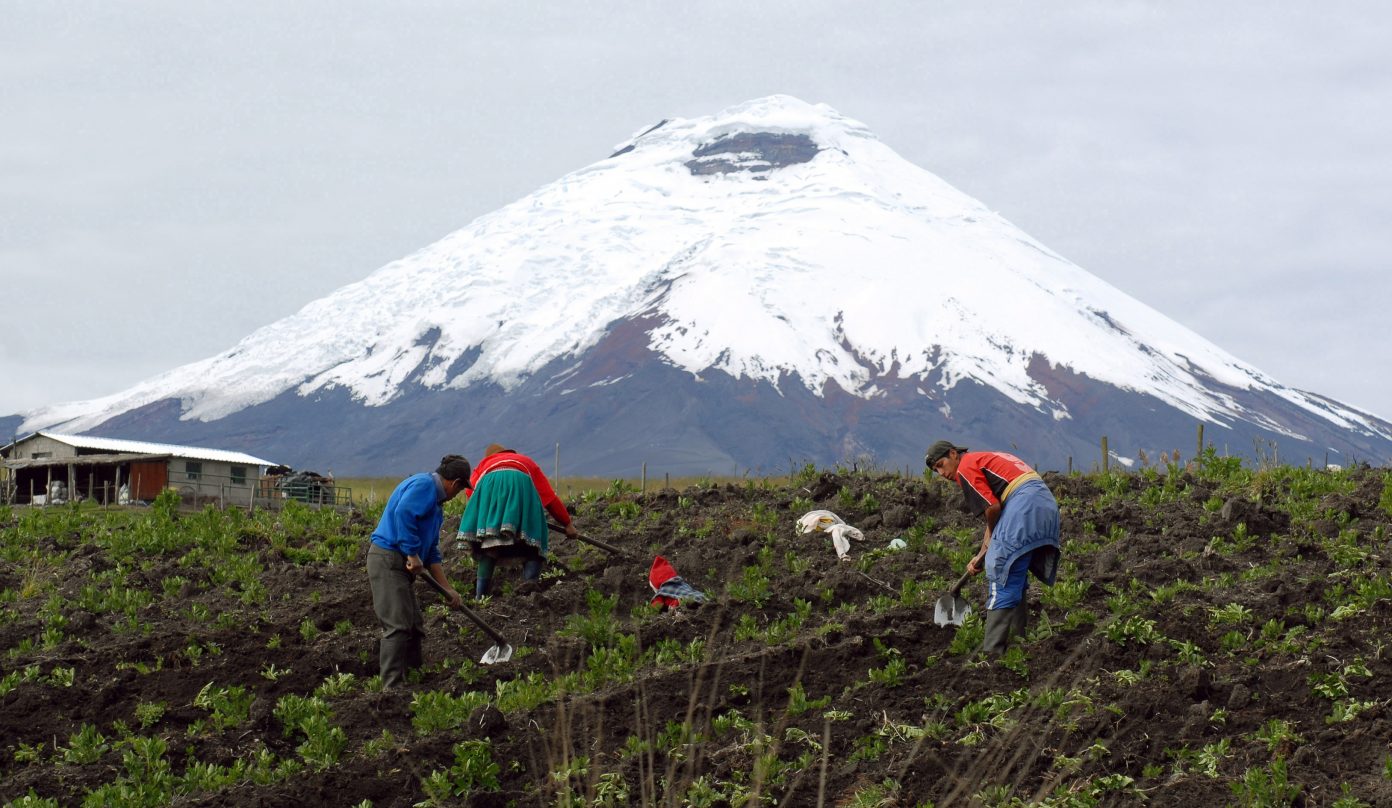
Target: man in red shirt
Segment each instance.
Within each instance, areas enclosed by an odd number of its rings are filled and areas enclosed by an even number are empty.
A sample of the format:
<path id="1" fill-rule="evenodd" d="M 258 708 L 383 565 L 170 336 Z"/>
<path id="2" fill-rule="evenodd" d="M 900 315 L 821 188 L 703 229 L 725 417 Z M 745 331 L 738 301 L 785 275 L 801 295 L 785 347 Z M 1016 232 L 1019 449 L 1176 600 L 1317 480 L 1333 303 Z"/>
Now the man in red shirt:
<path id="1" fill-rule="evenodd" d="M 971 452 L 944 439 L 932 444 L 925 457 L 927 467 L 948 481 L 957 481 L 965 497 L 964 510 L 985 517 L 986 525 L 980 549 L 966 569 L 974 575 L 985 572 L 990 585 L 983 648 L 988 653 L 1003 653 L 1012 634 L 1023 636 L 1028 616 L 1026 592 L 1031 571 L 1047 585 L 1052 585 L 1056 577 L 1059 553 L 1059 512 L 1056 500 L 1040 475 L 1018 458 L 1005 452 Z"/>

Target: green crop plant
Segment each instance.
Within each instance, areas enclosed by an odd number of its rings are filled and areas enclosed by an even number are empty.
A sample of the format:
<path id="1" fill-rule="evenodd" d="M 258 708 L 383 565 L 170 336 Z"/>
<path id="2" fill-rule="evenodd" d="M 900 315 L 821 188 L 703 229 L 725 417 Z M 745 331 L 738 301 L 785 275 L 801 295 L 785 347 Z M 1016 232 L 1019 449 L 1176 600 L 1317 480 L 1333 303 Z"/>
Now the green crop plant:
<path id="1" fill-rule="evenodd" d="M 323 699 L 340 698 L 348 695 L 354 690 L 357 684 L 357 678 L 354 674 L 347 672 L 340 672 L 329 676 L 314 690 L 314 695 Z"/>
<path id="2" fill-rule="evenodd" d="M 464 740 L 452 746 L 454 761 L 448 768 L 433 772 L 420 782 L 431 805 L 442 805 L 457 804 L 457 798 L 481 792 L 494 792 L 500 789 L 499 773 L 501 769 L 493 759 L 490 740 Z"/>
<path id="3" fill-rule="evenodd" d="M 940 594 L 941 587 L 926 581 L 921 582 L 914 579 L 906 579 L 901 583 L 898 603 L 905 607 L 918 607 L 934 602 Z"/>
<path id="4" fill-rule="evenodd" d="M 869 680 L 884 687 L 897 687 L 901 685 L 903 676 L 907 669 L 907 664 L 899 650 L 892 647 L 885 646 L 881 640 L 875 638 L 873 642 L 878 655 L 885 663 L 882 667 L 869 669 L 868 674 Z"/>
<path id="5" fill-rule="evenodd" d="M 1330 808 L 1373 808 L 1370 804 L 1360 799 L 1353 795 L 1351 786 L 1346 782 L 1342 782 L 1340 788 L 1341 796 L 1330 804 Z"/>
<path id="6" fill-rule="evenodd" d="M 121 794 L 121 785 L 134 786 L 137 792 L 157 798 L 166 798 L 173 785 L 169 762 L 166 757 L 167 743 L 161 738 L 155 737 L 133 736 L 124 742 L 126 747 L 122 755 L 122 762 L 126 775 L 126 781 L 113 784 L 116 788 L 116 794 Z M 114 799 L 112 803 L 120 802 Z"/>
<path id="7" fill-rule="evenodd" d="M 474 691 L 469 691 L 457 697 L 441 691 L 428 691 L 414 694 L 411 701 L 412 723 L 419 734 L 426 735 L 439 731 L 462 726 L 474 710 L 487 704 L 489 700 L 485 694 Z"/>
<path id="8" fill-rule="evenodd" d="M 199 761 L 193 761 L 187 765 L 176 787 L 176 791 L 181 794 L 213 793 L 234 785 L 247 778 L 247 762 L 239 759 L 229 766 Z"/>
<path id="9" fill-rule="evenodd" d="M 821 709 L 829 705 L 831 699 L 829 695 L 819 699 L 808 699 L 801 681 L 797 681 L 787 690 L 789 697 L 787 712 L 791 715 L 799 715 L 813 709 Z"/>
<path id="10" fill-rule="evenodd" d="M 607 597 L 602 593 L 592 588 L 585 593 L 587 613 L 582 615 L 572 615 L 567 618 L 566 632 L 586 641 L 591 648 L 606 647 L 616 642 L 622 633 L 614 614 L 618 599 L 618 594 Z"/>
<path id="11" fill-rule="evenodd" d="M 812 564 L 812 556 L 806 553 L 802 553 L 792 550 L 788 550 L 785 555 L 785 563 L 789 572 L 794 575 L 799 575 L 811 568 Z"/>
<path id="12" fill-rule="evenodd" d="M 14 761 L 18 764 L 25 764 L 37 762 L 42 759 L 45 745 L 42 742 L 32 745 L 22 742 L 17 745 L 13 754 Z"/>
<path id="13" fill-rule="evenodd" d="M 1231 655 L 1235 655 L 1243 649 L 1247 644 L 1248 636 L 1242 632 L 1234 630 L 1226 632 L 1220 637 L 1219 642 L 1220 647 L 1226 652 Z"/>
<path id="14" fill-rule="evenodd" d="M 1350 698 L 1335 701 L 1331 706 L 1331 713 L 1325 719 L 1327 724 L 1341 723 L 1353 720 L 1363 713 L 1376 709 L 1386 703 L 1372 700 L 1359 700 Z"/>
<path id="15" fill-rule="evenodd" d="M 247 720 L 254 695 L 240 685 L 217 686 L 211 681 L 202 688 L 193 701 L 193 705 L 209 711 L 209 717 L 214 727 L 220 731 L 241 725 Z"/>
<path id="16" fill-rule="evenodd" d="M 1026 678 L 1029 676 L 1028 657 L 1024 649 L 1018 645 L 1012 645 L 999 657 L 998 664 L 1002 667 Z"/>
<path id="17" fill-rule="evenodd" d="M 1303 737 L 1297 732 L 1293 723 L 1277 718 L 1272 718 L 1251 734 L 1253 738 L 1266 744 L 1268 753 L 1281 757 L 1288 757 L 1294 748 L 1304 741 Z"/>
<path id="18" fill-rule="evenodd" d="M 495 683 L 495 703 L 498 710 L 506 714 L 529 711 L 552 700 L 556 693 L 556 688 L 542 673 L 533 671 L 525 676 L 508 680 L 498 679 Z M 599 649 L 598 654 L 611 649 Z"/>
<path id="19" fill-rule="evenodd" d="M 622 773 L 618 772 L 606 772 L 599 776 L 594 786 L 594 799 L 588 804 L 596 808 L 622 808 L 630 804 L 630 787 Z"/>
<path id="20" fill-rule="evenodd" d="M 62 760 L 67 763 L 80 764 L 95 763 L 111 747 L 96 726 L 88 724 L 83 724 L 79 731 L 72 734 L 69 738 L 67 747 L 61 749 Z"/>
<path id="21" fill-rule="evenodd" d="M 1184 580 L 1176 580 L 1170 583 L 1159 586 L 1150 592 L 1150 598 L 1156 605 L 1162 605 L 1173 601 L 1178 594 L 1185 592 L 1199 591 L 1200 587 L 1195 583 Z"/>
<path id="22" fill-rule="evenodd" d="M 964 746 L 971 747 L 981 745 L 989 731 L 1006 732 L 1016 725 L 1016 720 L 1009 715 L 1016 706 L 1029 703 L 1029 695 L 1027 690 L 1019 690 L 1009 694 L 995 694 L 978 701 L 968 702 L 957 712 L 955 720 L 958 727 L 968 731 L 956 742 Z"/>
<path id="23" fill-rule="evenodd" d="M 683 749 L 688 746 L 700 743 L 703 739 L 700 733 L 695 730 L 687 723 L 668 720 L 655 739 L 655 746 L 657 750 L 665 752 L 675 757 L 684 755 Z"/>
<path id="24" fill-rule="evenodd" d="M 984 624 L 978 612 L 973 610 L 956 630 L 948 648 L 947 654 L 954 656 L 959 656 L 973 653 L 980 648 L 984 639 Z"/>
<path id="25" fill-rule="evenodd" d="M 1252 610 L 1238 603 L 1230 603 L 1223 606 L 1209 609 L 1210 624 L 1216 627 L 1223 626 L 1231 626 L 1244 625 L 1252 620 Z"/>
<path id="26" fill-rule="evenodd" d="M 685 664 L 697 664 L 704 658 L 706 641 L 698 636 L 685 645 L 673 638 L 665 638 L 659 641 L 654 650 L 653 659 L 655 664 L 663 666 L 679 666 Z"/>
<path id="27" fill-rule="evenodd" d="M 57 627 L 51 626 L 44 629 L 40 636 L 40 647 L 44 650 L 54 650 L 60 645 L 63 639 L 63 633 L 61 629 Z"/>
<path id="28" fill-rule="evenodd" d="M 1133 481 L 1133 476 L 1123 471 L 1113 471 L 1098 474 L 1096 479 L 1101 495 L 1098 501 L 1100 506 L 1104 506 L 1116 503 L 1124 499 L 1125 495 L 1130 491 Z"/>
<path id="29" fill-rule="evenodd" d="M 94 613 L 120 613 L 132 617 L 153 602 L 153 597 L 145 590 L 126 587 L 113 582 L 105 589 L 101 589 L 94 585 L 86 585 L 80 590 L 77 600 L 77 608 Z"/>
<path id="30" fill-rule="evenodd" d="M 1089 581 L 1076 579 L 1060 578 L 1053 586 L 1041 588 L 1040 600 L 1046 606 L 1063 610 L 1069 610 L 1078 605 L 1083 599 L 1092 585 Z"/>
<path id="31" fill-rule="evenodd" d="M 897 599 L 888 595 L 878 594 L 871 597 L 867 603 L 867 607 L 872 614 L 884 614 L 899 605 Z"/>
<path id="32" fill-rule="evenodd" d="M 31 787 L 26 795 L 17 798 L 11 801 L 6 803 L 6 808 L 59 808 L 59 804 L 56 799 L 48 798 L 44 798 L 37 795 Z"/>
<path id="33" fill-rule="evenodd" d="M 755 565 L 743 568 L 740 580 L 730 585 L 727 593 L 730 598 L 736 601 L 748 603 L 760 610 L 772 595 L 771 581 L 763 565 Z"/>
<path id="34" fill-rule="evenodd" d="M 853 743 L 854 748 L 848 760 L 853 762 L 860 760 L 873 762 L 878 759 L 888 751 L 889 745 L 888 740 L 878 734 L 872 734 L 855 739 Z"/>
<path id="35" fill-rule="evenodd" d="M 837 497 L 838 509 L 844 513 L 849 513 L 854 512 L 858 504 L 854 493 L 849 487 L 843 486 L 838 490 Z"/>
<path id="36" fill-rule="evenodd" d="M 616 519 L 632 519 L 638 516 L 642 510 L 641 506 L 636 502 L 629 500 L 621 500 L 609 504 L 605 509 L 606 515 Z"/>
<path id="37" fill-rule="evenodd" d="M 1122 590 L 1112 585 L 1108 585 L 1107 589 L 1112 593 L 1105 600 L 1109 613 L 1119 620 L 1123 618 L 1137 615 L 1142 611 L 1144 604 L 1132 593 Z"/>
<path id="38" fill-rule="evenodd" d="M 1219 768 L 1224 760 L 1230 756 L 1230 748 L 1231 744 L 1230 739 L 1224 738 L 1214 743 L 1205 745 L 1192 754 L 1191 763 L 1194 771 L 1215 780 L 1219 775 Z"/>
<path id="39" fill-rule="evenodd" d="M 1349 529 L 1340 531 L 1337 537 L 1323 541 L 1323 549 L 1326 555 L 1340 568 L 1357 568 L 1364 564 L 1370 555 L 1370 551 L 1359 544 L 1360 534 L 1355 530 Z"/>
<path id="40" fill-rule="evenodd" d="M 1235 781 L 1228 784 L 1239 805 L 1245 808 L 1276 808 L 1295 805 L 1302 789 L 1298 784 L 1291 783 L 1288 778 L 1287 765 L 1283 759 L 1277 758 L 1264 767 L 1247 769 L 1240 781 Z"/>
<path id="41" fill-rule="evenodd" d="M 779 520 L 777 511 L 762 502 L 755 502 L 751 510 L 751 520 L 756 524 L 771 528 L 776 525 Z"/>
<path id="42" fill-rule="evenodd" d="M 1138 616 L 1131 616 L 1124 619 L 1115 619 L 1109 622 L 1103 630 L 1104 635 L 1110 640 L 1124 647 L 1130 644 L 1145 646 L 1161 641 L 1165 639 L 1156 627 L 1156 621 Z"/>
<path id="43" fill-rule="evenodd" d="M 342 751 L 347 744 L 347 737 L 344 730 L 329 723 L 328 717 L 324 714 L 315 714 L 302 720 L 299 725 L 299 730 L 305 734 L 305 740 L 295 749 L 307 763 L 318 770 L 322 770 L 336 763 Z"/>
<path id="44" fill-rule="evenodd" d="M 794 611 L 783 618 L 770 622 L 766 629 L 749 634 L 747 638 L 761 638 L 769 644 L 780 644 L 795 639 L 797 633 L 810 617 L 811 609 L 810 602 L 800 599 L 794 599 Z"/>
<path id="45" fill-rule="evenodd" d="M 140 729 L 147 729 L 160 721 L 167 709 L 167 705 L 163 702 L 138 702 L 134 709 L 135 718 L 139 723 Z"/>
<path id="46" fill-rule="evenodd" d="M 331 709 L 327 702 L 319 696 L 304 697 L 293 694 L 288 694 L 278 699 L 272 713 L 274 717 L 280 721 L 283 727 L 283 735 L 288 736 L 299 730 L 304 722 L 316 716 L 330 716 Z"/>
<path id="47" fill-rule="evenodd" d="M 261 676 L 269 681 L 277 681 L 287 675 L 293 673 L 293 669 L 287 668 L 279 668 L 272 662 L 263 667 L 260 672 Z"/>
<path id="48" fill-rule="evenodd" d="M 747 735 L 754 731 L 755 725 L 750 721 L 738 710 L 733 708 L 711 719 L 711 731 L 717 736 L 722 736 L 733 730 L 738 730 Z"/>
<path id="49" fill-rule="evenodd" d="M 1183 664 L 1198 668 L 1209 667 L 1213 665 L 1201 647 L 1190 641 L 1179 641 L 1170 639 L 1169 643 L 1175 650 L 1178 661 Z"/>
<path id="50" fill-rule="evenodd" d="M 305 617 L 299 626 L 299 632 L 305 643 L 312 643 L 322 632 L 309 617 Z"/>
<path id="51" fill-rule="evenodd" d="M 390 730 L 384 728 L 378 736 L 364 743 L 361 749 L 361 754 L 368 758 L 376 758 L 399 746 L 397 740 Z"/>
<path id="52" fill-rule="evenodd" d="M 848 808 L 889 808 L 900 804 L 899 799 L 901 786 L 899 782 L 891 778 L 885 778 L 883 781 L 857 790 L 851 797 L 849 802 L 843 803 Z"/>

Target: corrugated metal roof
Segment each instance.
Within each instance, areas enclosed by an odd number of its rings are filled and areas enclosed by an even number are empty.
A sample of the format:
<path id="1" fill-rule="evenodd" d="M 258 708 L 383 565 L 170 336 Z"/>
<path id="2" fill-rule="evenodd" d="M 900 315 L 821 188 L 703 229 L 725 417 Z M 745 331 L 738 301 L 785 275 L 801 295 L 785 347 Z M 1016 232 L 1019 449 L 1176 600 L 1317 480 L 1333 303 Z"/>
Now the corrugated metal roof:
<path id="1" fill-rule="evenodd" d="M 76 457 L 25 459 L 7 459 L 0 463 L 0 467 L 11 469 L 38 468 L 50 466 L 59 466 L 110 465 L 145 460 L 167 459 L 167 457 L 142 453 L 117 453 L 115 454 L 101 454 L 83 455 Z"/>
<path id="2" fill-rule="evenodd" d="M 274 466 L 273 462 L 243 453 L 207 448 L 78 435 L 62 434 L 44 431 L 34 433 L 78 448 L 113 452 L 152 455 L 161 455 L 198 460 L 262 466 Z"/>

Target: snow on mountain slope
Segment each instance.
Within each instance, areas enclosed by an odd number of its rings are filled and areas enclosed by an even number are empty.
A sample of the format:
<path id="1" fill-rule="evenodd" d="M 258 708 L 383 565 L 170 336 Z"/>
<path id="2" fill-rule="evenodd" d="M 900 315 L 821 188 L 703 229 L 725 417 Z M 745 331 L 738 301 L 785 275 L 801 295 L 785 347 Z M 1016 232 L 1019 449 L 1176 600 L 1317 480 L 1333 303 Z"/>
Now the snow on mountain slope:
<path id="1" fill-rule="evenodd" d="M 636 136 L 613 155 L 567 176 L 255 332 L 223 354 L 176 369 L 107 398 L 40 409 L 26 415 L 25 430 L 55 425 L 79 432 L 123 412 L 171 397 L 181 401 L 184 419 L 214 420 L 294 390 L 303 395 L 341 387 L 366 406 L 384 405 L 413 383 L 440 390 L 489 381 L 509 390 L 554 360 L 585 355 L 617 320 L 651 320 L 650 347 L 666 361 L 695 375 L 713 370 L 781 385 L 793 378 L 817 392 L 830 383 L 860 397 L 876 396 L 886 384 L 941 375 L 932 396 L 969 378 L 995 388 L 1016 402 L 1066 418 L 1070 415 L 1028 371 L 1035 354 L 1098 381 L 1151 395 L 1197 418 L 1262 420 L 1268 430 L 1282 427 L 1247 411 L 1219 387 L 1267 390 L 1341 428 L 1382 433 L 1374 418 L 1289 389 L 1057 255 L 976 201 L 898 156 L 861 125 L 824 106 L 772 95 L 703 118 L 666 121 Z"/>

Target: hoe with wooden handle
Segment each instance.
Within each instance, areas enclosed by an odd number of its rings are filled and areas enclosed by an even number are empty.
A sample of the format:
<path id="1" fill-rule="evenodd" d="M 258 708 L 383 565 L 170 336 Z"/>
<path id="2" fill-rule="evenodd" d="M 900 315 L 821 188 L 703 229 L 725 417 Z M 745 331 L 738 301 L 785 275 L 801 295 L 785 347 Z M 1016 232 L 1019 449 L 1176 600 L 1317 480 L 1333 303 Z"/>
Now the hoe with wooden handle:
<path id="1" fill-rule="evenodd" d="M 966 571 L 947 594 L 938 599 L 935 605 L 934 621 L 937 626 L 961 626 L 972 609 L 965 599 L 960 596 L 960 592 L 970 577 L 970 573 Z"/>
<path id="2" fill-rule="evenodd" d="M 497 663 L 507 662 L 511 658 L 514 649 L 498 632 L 491 627 L 473 610 L 461 603 L 458 608 L 464 615 L 496 643 L 488 649 L 482 656 L 480 660 L 481 664 L 490 665 Z M 442 585 L 427 572 L 419 576 L 448 601 L 448 594 Z"/>
<path id="3" fill-rule="evenodd" d="M 627 558 L 629 553 L 618 547 L 582 534 L 577 534 L 576 538 L 580 541 L 589 544 L 621 558 Z M 555 523 L 548 523 L 548 527 L 551 531 L 559 533 L 565 533 L 565 528 Z"/>

